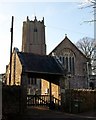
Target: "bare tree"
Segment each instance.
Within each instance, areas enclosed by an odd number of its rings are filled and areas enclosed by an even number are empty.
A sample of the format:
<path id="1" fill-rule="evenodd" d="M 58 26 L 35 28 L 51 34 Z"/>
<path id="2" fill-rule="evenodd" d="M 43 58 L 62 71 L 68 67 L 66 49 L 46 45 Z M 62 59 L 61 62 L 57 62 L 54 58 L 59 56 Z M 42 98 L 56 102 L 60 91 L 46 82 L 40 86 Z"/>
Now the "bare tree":
<path id="1" fill-rule="evenodd" d="M 87 37 L 85 37 L 81 39 L 76 43 L 76 45 L 83 53 L 87 58 L 92 58 L 94 51 L 94 50 L 96 47 L 96 41 L 94 39 Z"/>
<path id="2" fill-rule="evenodd" d="M 85 22 L 95 22 L 96 20 L 96 0 L 85 0 L 81 2 L 80 5 L 80 9 L 88 8 L 92 7 L 93 9 L 92 14 L 93 12 L 94 18 L 93 19 L 84 21 Z"/>
<path id="3" fill-rule="evenodd" d="M 94 39 L 89 39 L 91 38 L 86 37 L 82 39 L 77 42 L 77 45 L 82 52 L 87 56 L 85 57 L 91 58 L 90 61 L 91 59 L 90 63 L 91 61 L 91 68 L 92 74 L 96 75 L 96 0 L 84 0 L 83 4 L 82 2 L 80 6 L 82 7 L 80 7 L 81 9 L 86 8 L 91 8 L 89 7 L 93 8 L 93 15 L 94 15 L 93 19 L 85 21 L 84 22 L 90 23 L 90 22 L 94 23 Z"/>
<path id="4" fill-rule="evenodd" d="M 79 5 L 81 9 L 85 8 L 89 8 L 90 7 L 96 8 L 96 0 L 84 0 L 79 4 L 81 5 Z"/>

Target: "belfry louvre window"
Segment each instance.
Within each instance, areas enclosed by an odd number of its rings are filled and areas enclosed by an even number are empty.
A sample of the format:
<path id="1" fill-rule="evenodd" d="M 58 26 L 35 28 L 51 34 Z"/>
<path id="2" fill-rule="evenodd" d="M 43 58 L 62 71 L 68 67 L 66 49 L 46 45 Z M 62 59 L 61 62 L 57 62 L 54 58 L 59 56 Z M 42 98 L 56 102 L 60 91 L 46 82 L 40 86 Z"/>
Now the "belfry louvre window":
<path id="1" fill-rule="evenodd" d="M 34 32 L 37 32 L 37 28 L 34 28 Z"/>

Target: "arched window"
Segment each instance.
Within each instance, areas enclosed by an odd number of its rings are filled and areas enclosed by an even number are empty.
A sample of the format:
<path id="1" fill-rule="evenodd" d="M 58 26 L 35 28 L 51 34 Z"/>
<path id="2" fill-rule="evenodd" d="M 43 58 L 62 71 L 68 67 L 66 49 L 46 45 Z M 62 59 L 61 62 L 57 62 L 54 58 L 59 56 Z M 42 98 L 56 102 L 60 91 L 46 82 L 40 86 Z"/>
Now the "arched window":
<path id="1" fill-rule="evenodd" d="M 68 50 L 64 50 L 63 54 L 59 56 L 59 58 L 62 64 L 67 71 L 68 72 L 70 72 L 73 76 L 75 73 L 75 56 L 73 52 L 71 50 L 67 49 Z"/>
<path id="2" fill-rule="evenodd" d="M 36 85 L 37 83 L 37 82 L 36 78 L 29 77 L 28 81 L 28 85 Z"/>
<path id="3" fill-rule="evenodd" d="M 37 32 L 37 28 L 34 28 L 34 32 Z"/>

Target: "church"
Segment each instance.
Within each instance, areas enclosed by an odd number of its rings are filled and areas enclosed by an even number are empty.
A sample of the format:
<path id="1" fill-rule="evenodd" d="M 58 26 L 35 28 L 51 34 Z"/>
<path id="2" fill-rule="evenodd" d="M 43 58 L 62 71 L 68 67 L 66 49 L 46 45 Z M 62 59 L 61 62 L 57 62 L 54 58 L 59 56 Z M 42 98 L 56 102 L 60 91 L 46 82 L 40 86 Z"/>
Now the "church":
<path id="1" fill-rule="evenodd" d="M 17 49 L 19 48 L 14 48 L 12 56 L 12 61 L 11 66 L 12 70 L 11 77 L 11 85 L 23 85 L 27 87 L 27 94 L 36 94 L 47 95 L 49 94 L 53 96 L 58 99 L 61 99 L 61 93 L 63 93 L 65 89 L 77 89 L 88 88 L 89 84 L 87 70 L 87 64 L 88 60 L 84 54 L 76 47 L 68 37 L 69 36 L 65 35 L 65 38 L 51 51 L 49 55 L 46 55 L 46 48 L 45 31 L 44 18 L 40 21 L 39 22 L 35 16 L 34 20 L 30 20 L 27 16 L 27 20 L 23 22 L 22 35 L 22 48 L 21 52 Z M 9 74 L 10 64 L 9 64 L 6 69 L 6 84 L 9 85 Z"/>

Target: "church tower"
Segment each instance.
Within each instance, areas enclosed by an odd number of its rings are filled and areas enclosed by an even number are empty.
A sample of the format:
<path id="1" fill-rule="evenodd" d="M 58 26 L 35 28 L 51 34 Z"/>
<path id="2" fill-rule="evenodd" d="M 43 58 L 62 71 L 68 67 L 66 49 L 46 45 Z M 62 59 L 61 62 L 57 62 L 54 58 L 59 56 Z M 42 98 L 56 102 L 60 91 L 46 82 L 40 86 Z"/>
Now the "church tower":
<path id="1" fill-rule="evenodd" d="M 36 15 L 34 21 L 30 21 L 27 15 L 27 21 L 24 21 L 23 24 L 23 28 L 22 32 L 23 30 L 22 37 L 22 52 L 34 53 L 44 55 L 46 54 L 46 50 L 45 37 L 45 29 L 44 20 L 44 16 L 42 21 L 37 21 Z"/>

